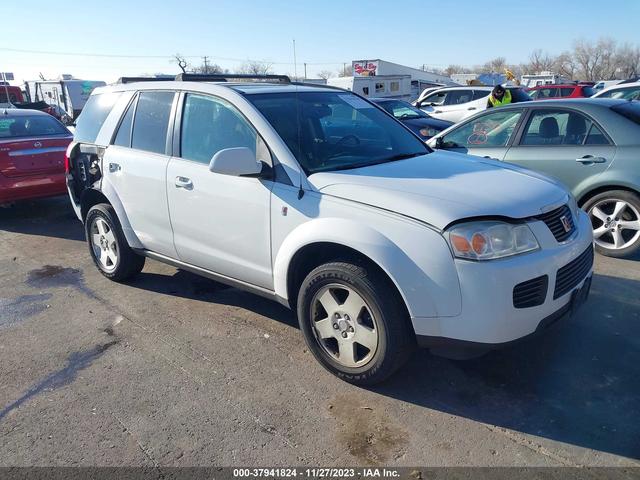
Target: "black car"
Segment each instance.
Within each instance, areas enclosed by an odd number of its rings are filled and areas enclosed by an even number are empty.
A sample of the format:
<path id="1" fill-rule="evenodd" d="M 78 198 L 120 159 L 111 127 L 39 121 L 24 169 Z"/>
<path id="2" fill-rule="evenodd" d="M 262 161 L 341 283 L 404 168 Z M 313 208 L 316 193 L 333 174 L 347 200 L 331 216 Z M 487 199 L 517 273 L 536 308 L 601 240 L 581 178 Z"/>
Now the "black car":
<path id="1" fill-rule="evenodd" d="M 369 99 L 378 105 L 403 123 L 421 138 L 425 141 L 454 124 L 454 123 L 433 118 L 423 111 L 413 106 L 407 102 L 395 99 L 377 98 Z"/>

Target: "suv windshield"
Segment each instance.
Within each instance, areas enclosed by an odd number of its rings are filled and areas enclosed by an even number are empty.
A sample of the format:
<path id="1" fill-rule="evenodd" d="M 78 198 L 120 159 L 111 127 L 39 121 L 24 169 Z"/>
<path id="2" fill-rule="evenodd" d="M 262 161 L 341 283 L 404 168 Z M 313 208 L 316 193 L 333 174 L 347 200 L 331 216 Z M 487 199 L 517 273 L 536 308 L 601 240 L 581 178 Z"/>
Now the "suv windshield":
<path id="1" fill-rule="evenodd" d="M 338 91 L 332 92 L 321 91 L 317 92 L 290 92 L 246 95 L 249 99 L 266 118 L 284 141 L 307 174 L 325 171 L 350 169 L 423 155 L 431 151 L 428 147 L 398 122 L 367 101 L 351 93 Z"/>

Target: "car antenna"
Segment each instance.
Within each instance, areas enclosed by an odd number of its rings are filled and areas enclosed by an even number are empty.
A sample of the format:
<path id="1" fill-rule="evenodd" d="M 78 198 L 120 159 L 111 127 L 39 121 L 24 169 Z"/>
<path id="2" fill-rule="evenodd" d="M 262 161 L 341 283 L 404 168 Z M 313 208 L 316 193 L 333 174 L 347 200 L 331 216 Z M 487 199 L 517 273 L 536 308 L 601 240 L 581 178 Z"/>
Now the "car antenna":
<path id="1" fill-rule="evenodd" d="M 297 121 L 296 123 L 298 147 L 298 154 L 300 155 L 302 150 L 301 147 L 301 135 L 300 114 L 299 112 L 300 108 L 298 92 L 297 77 L 297 63 L 296 54 L 295 37 L 293 40 L 294 74 L 295 79 L 296 77 L 295 93 L 296 102 L 295 100 L 296 117 Z M 304 195 L 304 190 L 302 186 L 303 180 L 303 172 L 301 163 L 299 158 L 298 163 L 300 168 L 299 177 L 299 181 L 298 200 L 302 199 Z"/>

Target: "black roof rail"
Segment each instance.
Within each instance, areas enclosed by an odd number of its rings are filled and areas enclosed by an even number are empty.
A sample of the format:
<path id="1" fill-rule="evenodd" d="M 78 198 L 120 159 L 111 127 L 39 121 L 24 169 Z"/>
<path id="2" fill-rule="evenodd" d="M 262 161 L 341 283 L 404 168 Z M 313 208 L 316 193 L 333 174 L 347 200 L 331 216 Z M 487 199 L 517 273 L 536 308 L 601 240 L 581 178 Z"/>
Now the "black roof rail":
<path id="1" fill-rule="evenodd" d="M 138 82 L 166 81 L 173 81 L 175 77 L 171 76 L 160 76 L 156 77 L 120 77 L 116 83 L 120 84 L 124 84 Z"/>
<path id="2" fill-rule="evenodd" d="M 242 74 L 204 74 L 182 73 L 175 77 L 176 81 L 226 82 L 233 80 L 245 80 L 268 81 L 276 81 L 279 83 L 288 84 L 292 83 L 290 79 L 287 75 L 264 75 Z"/>

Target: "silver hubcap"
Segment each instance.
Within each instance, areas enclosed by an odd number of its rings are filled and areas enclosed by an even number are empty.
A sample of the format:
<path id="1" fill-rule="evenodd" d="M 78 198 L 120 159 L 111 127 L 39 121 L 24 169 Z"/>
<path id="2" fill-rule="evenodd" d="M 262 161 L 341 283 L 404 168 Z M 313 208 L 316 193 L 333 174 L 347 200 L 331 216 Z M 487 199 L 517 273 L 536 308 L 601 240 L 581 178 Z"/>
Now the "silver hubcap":
<path id="1" fill-rule="evenodd" d="M 316 337 L 323 350 L 338 363 L 347 367 L 358 367 L 367 364 L 375 354 L 378 346 L 378 330 L 376 321 L 369 307 L 361 296 L 353 288 L 340 284 L 332 284 L 324 287 L 317 292 L 311 301 L 311 316 Z"/>
<path id="2" fill-rule="evenodd" d="M 640 237 L 640 212 L 632 205 L 625 201 L 617 199 L 603 199 L 592 207 L 589 212 L 593 228 L 593 232 L 595 243 L 603 248 L 615 250 L 626 248 L 634 244 Z"/>
<path id="3" fill-rule="evenodd" d="M 93 251 L 101 266 L 106 271 L 111 271 L 116 268 L 118 257 L 118 248 L 114 233 L 106 222 L 101 218 L 97 217 L 92 222 L 90 230 L 91 234 L 91 242 Z"/>

